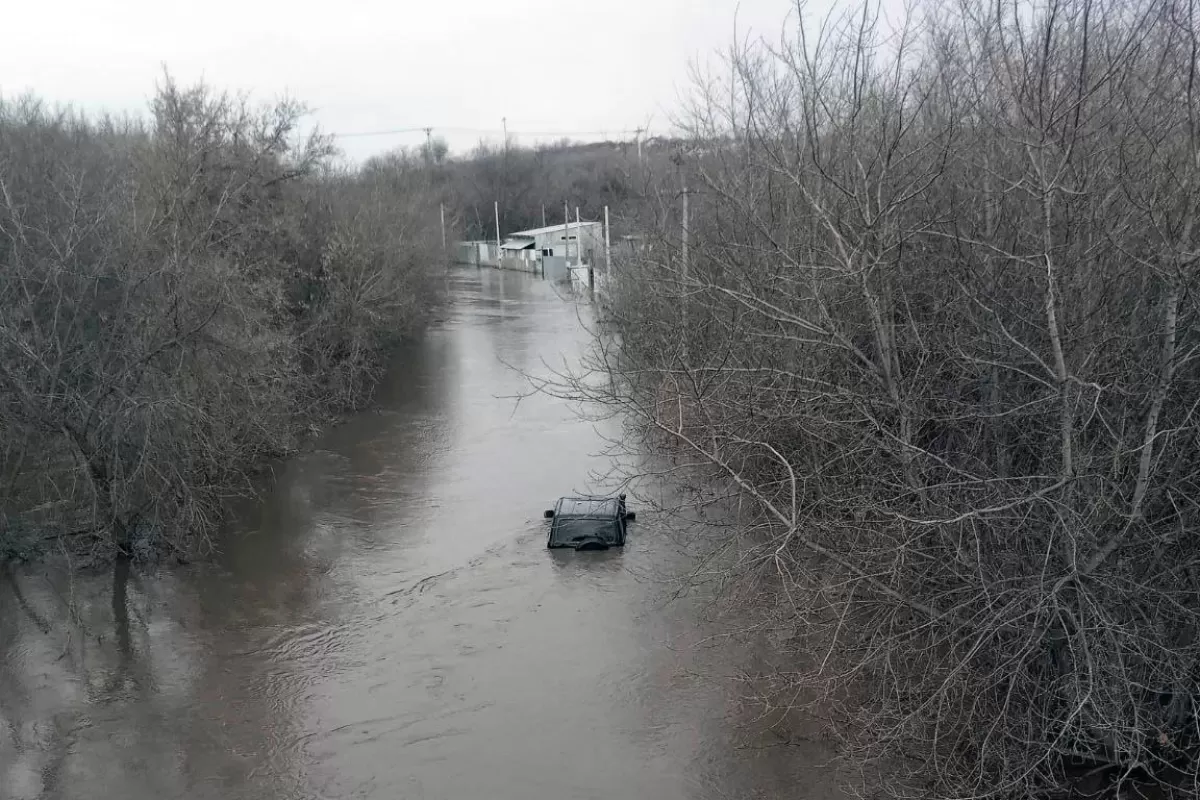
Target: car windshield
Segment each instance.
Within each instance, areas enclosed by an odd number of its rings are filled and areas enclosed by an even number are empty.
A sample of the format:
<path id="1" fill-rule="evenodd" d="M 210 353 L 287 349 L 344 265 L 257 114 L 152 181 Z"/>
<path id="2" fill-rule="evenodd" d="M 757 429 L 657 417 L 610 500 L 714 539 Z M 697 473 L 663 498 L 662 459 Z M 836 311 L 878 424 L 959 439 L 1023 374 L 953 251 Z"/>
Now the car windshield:
<path id="1" fill-rule="evenodd" d="M 560 502 L 558 514 L 564 517 L 595 517 L 608 518 L 618 515 L 618 500 L 614 498 L 563 498 Z"/>
<path id="2" fill-rule="evenodd" d="M 618 521 L 614 519 L 606 519 L 559 517 L 553 523 L 550 538 L 549 546 L 570 546 L 582 540 L 593 537 L 598 538 L 609 544 L 615 544 L 619 541 Z"/>

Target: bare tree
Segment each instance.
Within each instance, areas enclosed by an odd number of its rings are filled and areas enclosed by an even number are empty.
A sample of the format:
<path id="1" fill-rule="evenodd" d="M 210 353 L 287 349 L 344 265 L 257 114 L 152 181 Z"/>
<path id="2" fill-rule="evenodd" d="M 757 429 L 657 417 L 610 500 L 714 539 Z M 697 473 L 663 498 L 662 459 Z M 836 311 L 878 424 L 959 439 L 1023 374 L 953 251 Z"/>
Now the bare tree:
<path id="1" fill-rule="evenodd" d="M 620 343 L 601 342 L 595 362 L 615 378 L 603 388 L 577 380 L 559 388 L 623 407 L 655 434 L 648 440 L 712 486 L 727 488 L 752 510 L 736 563 L 771 623 L 787 631 L 790 643 L 763 691 L 777 705 L 803 696 L 830 719 L 859 763 L 887 758 L 894 792 L 939 797 L 1025 796 L 1061 790 L 1081 768 L 1098 768 L 1111 786 L 1148 778 L 1196 795 L 1198 746 L 1196 502 L 1196 245 L 1192 231 L 1197 195 L 1196 9 L 1176 2 L 1105 3 L 1087 0 L 986 4 L 964 0 L 910 11 L 891 24 L 869 5 L 814 26 L 798 8 L 798 26 L 778 44 L 742 44 L 730 51 L 728 78 L 701 84 L 690 118 L 693 132 L 680 165 L 690 201 L 686 258 L 677 211 L 659 214 L 649 231 L 655 246 L 621 267 L 612 309 Z M 664 174 L 648 206 L 678 209 L 679 176 Z"/>
<path id="2" fill-rule="evenodd" d="M 154 97 L 150 122 L 91 121 L 68 111 L 50 111 L 31 98 L 0 107 L 0 399 L 0 548 L 12 554 L 34 553 L 45 540 L 69 535 L 98 554 L 139 555 L 204 548 L 229 494 L 248 489 L 247 472 L 266 456 L 287 451 L 310 422 L 364 398 L 394 332 L 412 329 L 426 309 L 436 217 L 412 215 L 413 196 L 428 189 L 415 181 L 383 187 L 366 177 L 331 173 L 332 145 L 321 134 L 299 135 L 304 107 L 289 100 L 261 108 L 202 86 L 181 88 L 167 76 Z M 384 202 L 409 205 L 404 227 L 386 236 L 378 210 Z"/>

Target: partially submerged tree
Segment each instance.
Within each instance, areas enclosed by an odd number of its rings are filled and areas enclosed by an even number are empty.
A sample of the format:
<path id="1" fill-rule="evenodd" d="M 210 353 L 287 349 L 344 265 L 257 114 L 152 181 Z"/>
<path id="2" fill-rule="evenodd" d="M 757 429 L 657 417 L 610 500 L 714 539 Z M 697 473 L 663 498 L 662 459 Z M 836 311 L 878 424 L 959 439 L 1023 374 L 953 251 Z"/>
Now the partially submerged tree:
<path id="1" fill-rule="evenodd" d="M 674 174 L 660 174 L 654 247 L 618 266 L 613 313 L 621 347 L 599 347 L 599 366 L 616 374 L 618 391 L 575 385 L 629 410 L 692 470 L 733 491 L 754 510 L 739 562 L 745 578 L 772 576 L 756 584 L 766 611 L 791 639 L 767 693 L 773 698 L 814 697 L 859 759 L 889 758 L 896 791 L 941 797 L 1024 796 L 1060 791 L 1078 766 L 1101 767 L 1111 786 L 1147 776 L 1193 795 L 1200 791 L 1200 552 L 1197 548 L 1198 380 L 1196 203 L 1200 200 L 1200 101 L 1195 92 L 1200 21 L 1188 3 L 1060 0 L 1034 4 L 961 2 L 912 11 L 902 26 L 888 28 L 869 6 L 814 28 L 805 20 L 779 46 L 742 46 L 731 52 L 729 81 L 703 86 Z"/>
<path id="2" fill-rule="evenodd" d="M 331 142 L 319 134 L 299 135 L 303 108 L 290 100 L 260 108 L 201 86 L 183 89 L 167 78 L 154 99 L 150 123 L 95 123 L 69 112 L 50 112 L 32 99 L 0 106 L 0 448 L 0 554 L 37 550 L 38 542 L 72 533 L 101 552 L 137 553 L 202 546 L 220 515 L 222 497 L 246 487 L 246 470 L 266 456 L 285 451 L 308 420 L 363 397 L 387 339 L 417 323 L 428 304 L 427 268 L 436 262 L 436 215 L 415 213 L 410 195 L 427 190 L 419 181 L 381 187 L 377 179 L 330 173 Z M 381 204 L 391 203 L 392 226 L 380 226 Z"/>

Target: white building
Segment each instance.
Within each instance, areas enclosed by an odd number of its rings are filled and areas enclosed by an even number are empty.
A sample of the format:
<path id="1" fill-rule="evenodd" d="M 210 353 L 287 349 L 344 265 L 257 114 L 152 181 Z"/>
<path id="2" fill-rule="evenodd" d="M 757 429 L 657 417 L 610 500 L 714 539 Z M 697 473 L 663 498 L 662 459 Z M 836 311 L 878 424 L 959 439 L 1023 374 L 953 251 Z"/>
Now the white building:
<path id="1" fill-rule="evenodd" d="M 582 221 L 578 223 L 573 221 L 568 224 L 561 224 L 511 233 L 499 246 L 493 241 L 456 242 L 456 262 L 478 266 L 489 266 L 531 272 L 553 280 L 567 280 L 572 269 L 585 268 L 590 276 L 595 268 L 606 269 L 604 227 L 602 222 Z"/>
<path id="2" fill-rule="evenodd" d="M 603 223 L 584 221 L 577 223 L 573 221 L 568 224 L 562 224 L 515 232 L 508 236 L 502 247 L 506 258 L 511 257 L 524 261 L 535 261 L 550 258 L 567 260 L 573 265 L 581 263 L 593 265 L 604 259 L 604 236 Z"/>

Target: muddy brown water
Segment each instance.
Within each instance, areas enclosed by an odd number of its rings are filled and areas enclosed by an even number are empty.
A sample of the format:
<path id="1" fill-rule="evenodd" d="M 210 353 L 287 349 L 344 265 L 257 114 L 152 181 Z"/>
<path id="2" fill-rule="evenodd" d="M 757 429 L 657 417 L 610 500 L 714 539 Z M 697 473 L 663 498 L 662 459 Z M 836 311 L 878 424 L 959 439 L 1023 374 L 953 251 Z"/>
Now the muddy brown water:
<path id="1" fill-rule="evenodd" d="M 582 418 L 566 402 L 545 396 L 512 401 L 527 386 L 513 367 L 534 371 L 577 357 L 585 339 L 578 316 L 590 313 L 531 275 L 487 270 L 454 270 L 449 275 L 451 301 L 445 319 L 399 355 L 372 411 L 353 416 L 279 469 L 275 487 L 230 527 L 213 562 L 182 567 L 75 575 L 44 567 L 0 574 L 0 798 L 214 798 L 376 798 L 536 800 L 671 798 L 824 798 L 835 793 L 821 744 L 787 745 L 752 732 L 731 681 L 742 656 L 734 646 L 696 647 L 707 635 L 695 601 L 668 601 L 664 575 L 687 565 L 648 512 L 641 515 L 624 550 L 582 554 L 547 551 L 542 511 L 560 493 L 607 490 L 594 476 L 607 467 L 601 452 L 616 427 Z"/>

